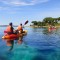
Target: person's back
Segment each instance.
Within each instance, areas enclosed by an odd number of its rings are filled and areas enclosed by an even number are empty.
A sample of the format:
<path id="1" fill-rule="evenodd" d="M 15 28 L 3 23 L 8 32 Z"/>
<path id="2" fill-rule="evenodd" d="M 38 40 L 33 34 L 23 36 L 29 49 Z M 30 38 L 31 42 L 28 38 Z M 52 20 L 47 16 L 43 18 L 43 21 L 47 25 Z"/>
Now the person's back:
<path id="1" fill-rule="evenodd" d="M 13 30 L 12 23 L 10 23 L 9 26 L 7 26 L 6 30 L 8 34 L 13 34 Z"/>
<path id="2" fill-rule="evenodd" d="M 10 28 L 12 27 L 8 26 L 7 26 L 6 30 L 7 32 L 11 32 L 11 29 Z"/>
<path id="3" fill-rule="evenodd" d="M 17 30 L 21 32 L 22 33 L 23 32 L 23 28 L 21 23 L 17 28 Z"/>
<path id="4" fill-rule="evenodd" d="M 22 26 L 18 26 L 17 29 L 18 30 L 22 30 Z"/>

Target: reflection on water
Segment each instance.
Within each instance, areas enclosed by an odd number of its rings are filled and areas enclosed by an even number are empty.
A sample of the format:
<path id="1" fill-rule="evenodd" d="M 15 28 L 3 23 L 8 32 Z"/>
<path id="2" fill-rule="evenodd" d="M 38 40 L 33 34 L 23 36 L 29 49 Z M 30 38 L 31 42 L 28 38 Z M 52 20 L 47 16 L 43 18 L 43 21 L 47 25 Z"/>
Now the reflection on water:
<path id="1" fill-rule="evenodd" d="M 23 40 L 23 36 L 15 39 L 2 39 L 5 40 L 7 46 L 10 46 L 9 52 L 10 51 L 13 49 L 14 43 L 16 44 L 19 43 L 17 44 L 22 44 Z"/>
<path id="2" fill-rule="evenodd" d="M 23 29 L 28 30 L 28 34 L 26 36 L 25 35 L 21 41 L 20 38 L 15 40 L 9 40 L 11 41 L 7 40 L 2 40 L 1 37 L 3 36 L 3 32 L 4 28 L 2 29 L 0 26 L 0 60 L 60 60 L 60 28 L 59 28 L 52 30 L 48 30 L 48 28 L 31 28 L 27 27 Z"/>

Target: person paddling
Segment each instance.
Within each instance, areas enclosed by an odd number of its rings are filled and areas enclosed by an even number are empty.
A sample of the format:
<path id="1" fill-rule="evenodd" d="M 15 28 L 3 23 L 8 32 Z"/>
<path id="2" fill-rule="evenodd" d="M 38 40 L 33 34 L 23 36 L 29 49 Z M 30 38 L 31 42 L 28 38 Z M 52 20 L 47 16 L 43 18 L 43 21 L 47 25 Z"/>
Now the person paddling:
<path id="1" fill-rule="evenodd" d="M 13 31 L 14 29 L 12 25 L 13 25 L 11 21 L 11 24 L 10 22 L 6 29 L 5 32 L 7 32 L 7 34 L 13 34 L 14 32 Z"/>
<path id="2" fill-rule="evenodd" d="M 22 23 L 17 27 L 17 31 L 19 31 L 19 33 L 23 33 L 23 28 Z"/>
<path id="3" fill-rule="evenodd" d="M 15 31 L 15 33 L 23 33 L 23 31 L 24 33 L 23 28 L 25 24 L 26 25 L 28 23 L 28 19 L 24 24 L 24 25 L 22 25 L 22 23 L 20 23 L 20 24 Z"/>

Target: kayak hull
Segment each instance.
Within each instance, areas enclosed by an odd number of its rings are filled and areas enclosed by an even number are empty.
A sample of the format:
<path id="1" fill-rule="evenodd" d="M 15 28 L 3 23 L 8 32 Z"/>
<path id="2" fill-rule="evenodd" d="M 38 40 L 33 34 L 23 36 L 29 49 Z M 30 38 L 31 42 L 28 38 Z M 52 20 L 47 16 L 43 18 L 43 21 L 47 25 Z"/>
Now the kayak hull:
<path id="1" fill-rule="evenodd" d="M 27 30 L 24 30 L 24 33 L 20 34 L 19 33 L 17 34 L 6 35 L 2 36 L 2 39 L 12 39 L 24 36 L 27 34 Z"/>

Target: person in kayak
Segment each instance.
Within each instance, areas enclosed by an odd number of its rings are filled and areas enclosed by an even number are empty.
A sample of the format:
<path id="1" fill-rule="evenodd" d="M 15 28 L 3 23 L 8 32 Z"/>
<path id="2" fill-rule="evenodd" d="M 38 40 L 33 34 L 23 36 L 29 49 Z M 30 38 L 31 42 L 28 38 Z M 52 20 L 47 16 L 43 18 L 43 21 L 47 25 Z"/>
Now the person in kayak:
<path id="1" fill-rule="evenodd" d="M 23 33 L 23 29 L 22 22 L 17 28 L 16 32 L 17 30 L 19 33 Z"/>
<path id="2" fill-rule="evenodd" d="M 11 23 L 13 22 L 9 23 L 9 27 L 8 25 L 5 31 L 8 33 L 6 34 L 13 34 L 14 32 L 13 31 L 14 29 L 12 25 L 14 25 Z"/>

